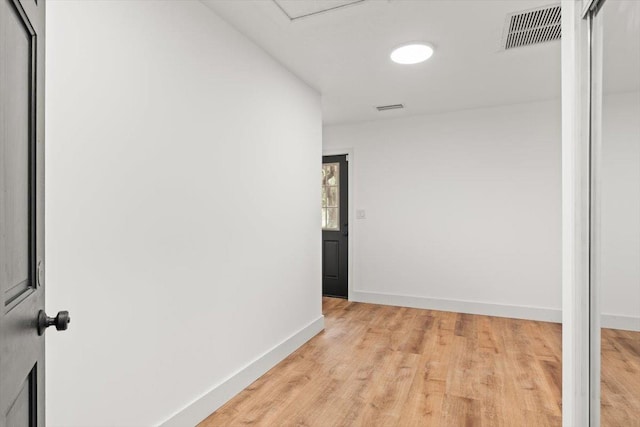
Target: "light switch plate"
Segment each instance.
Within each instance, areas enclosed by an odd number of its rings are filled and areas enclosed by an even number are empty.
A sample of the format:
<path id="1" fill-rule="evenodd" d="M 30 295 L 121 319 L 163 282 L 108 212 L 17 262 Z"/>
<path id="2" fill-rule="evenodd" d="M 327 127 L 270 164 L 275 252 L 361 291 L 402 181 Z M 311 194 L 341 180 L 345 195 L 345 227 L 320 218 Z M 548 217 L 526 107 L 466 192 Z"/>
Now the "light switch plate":
<path id="1" fill-rule="evenodd" d="M 356 210 L 356 218 L 359 219 L 364 219 L 366 218 L 366 214 L 365 210 L 361 209 L 357 209 L 359 210 Z"/>

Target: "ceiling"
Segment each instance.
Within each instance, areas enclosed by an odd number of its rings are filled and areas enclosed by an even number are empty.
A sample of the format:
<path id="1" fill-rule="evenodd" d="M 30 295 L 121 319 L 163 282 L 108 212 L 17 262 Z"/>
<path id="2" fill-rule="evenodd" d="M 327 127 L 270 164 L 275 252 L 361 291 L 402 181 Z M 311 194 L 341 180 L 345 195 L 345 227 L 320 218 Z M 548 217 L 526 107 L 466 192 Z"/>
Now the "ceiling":
<path id="1" fill-rule="evenodd" d="M 552 4 L 554 0 L 308 0 L 201 0 L 209 7 L 267 51 L 277 60 L 322 94 L 323 120 L 325 124 L 332 124 L 518 103 L 560 98 L 560 42 L 556 41 L 504 51 L 501 46 L 505 22 L 509 14 Z M 398 65 L 388 60 L 392 48 L 410 41 L 426 41 L 435 46 L 436 52 L 430 60 L 421 64 L 409 66 Z M 378 112 L 374 106 L 403 103 L 406 109 Z"/>
<path id="2" fill-rule="evenodd" d="M 339 8 L 351 5 L 365 1 L 366 0 L 307 0 L 303 1 L 297 0 L 272 0 L 283 12 L 290 20 L 300 19 L 324 12 L 333 11 Z"/>

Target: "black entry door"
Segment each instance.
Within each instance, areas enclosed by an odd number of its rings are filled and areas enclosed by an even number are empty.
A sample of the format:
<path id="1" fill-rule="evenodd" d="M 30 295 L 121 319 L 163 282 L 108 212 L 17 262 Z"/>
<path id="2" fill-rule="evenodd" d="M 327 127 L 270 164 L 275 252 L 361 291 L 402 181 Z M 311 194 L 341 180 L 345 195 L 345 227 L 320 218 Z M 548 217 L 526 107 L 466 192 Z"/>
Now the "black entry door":
<path id="1" fill-rule="evenodd" d="M 44 316 L 44 162 L 44 66 L 45 0 L 0 0 L 0 409 L 0 427 L 25 427 L 44 426 L 44 337 L 42 333 L 45 326 L 57 321 Z M 68 317 L 63 314 L 57 318 L 59 329 L 66 328 Z"/>
<path id="2" fill-rule="evenodd" d="M 336 156 L 324 156 L 322 172 L 322 220 L 323 250 L 322 271 L 323 295 L 344 298 L 348 298 L 348 163 L 346 154 Z"/>

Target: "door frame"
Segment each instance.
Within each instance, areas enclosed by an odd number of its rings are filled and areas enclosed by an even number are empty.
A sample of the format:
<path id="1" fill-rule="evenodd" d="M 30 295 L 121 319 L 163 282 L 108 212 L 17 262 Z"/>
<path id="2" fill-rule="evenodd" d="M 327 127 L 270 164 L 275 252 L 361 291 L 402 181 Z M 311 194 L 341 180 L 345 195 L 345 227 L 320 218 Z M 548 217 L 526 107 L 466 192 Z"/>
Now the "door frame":
<path id="1" fill-rule="evenodd" d="M 357 227 L 355 221 L 354 197 L 355 193 L 354 188 L 354 173 L 355 157 L 353 148 L 323 148 L 322 156 L 347 155 L 348 169 L 348 243 L 348 272 L 347 276 L 348 284 L 348 293 L 347 300 L 352 301 L 355 274 L 354 267 L 354 251 L 355 241 L 354 237 L 357 232 Z"/>
<path id="2" fill-rule="evenodd" d="M 563 312 L 562 337 L 562 418 L 564 427 L 587 426 L 595 427 L 591 422 L 592 390 L 590 386 L 591 368 L 591 344 L 590 325 L 591 321 L 590 276 L 591 205 L 590 196 L 590 156 L 591 77 L 590 72 L 590 23 L 583 12 L 591 7 L 592 1 L 562 0 L 562 72 L 562 247 L 562 308 Z"/>
<path id="3" fill-rule="evenodd" d="M 601 71 L 593 65 L 601 66 L 602 56 L 601 40 L 594 39 L 594 25 L 599 30 L 600 20 L 593 19 L 606 0 L 562 0 L 562 112 L 563 242 L 563 380 L 562 384 L 563 426 L 568 427 L 581 426 L 600 427 L 600 372 L 601 366 L 600 321 L 598 278 L 599 208 L 596 198 L 600 191 L 599 179 L 600 129 L 593 123 L 600 123 L 601 96 Z"/>

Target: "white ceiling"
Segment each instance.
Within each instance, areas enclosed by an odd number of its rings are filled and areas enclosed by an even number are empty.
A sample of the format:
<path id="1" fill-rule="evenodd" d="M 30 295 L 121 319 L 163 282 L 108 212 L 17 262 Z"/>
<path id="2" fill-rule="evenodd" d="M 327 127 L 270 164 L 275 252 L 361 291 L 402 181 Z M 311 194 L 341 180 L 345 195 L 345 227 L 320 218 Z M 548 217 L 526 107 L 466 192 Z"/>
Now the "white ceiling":
<path id="1" fill-rule="evenodd" d="M 353 2 L 349 0 L 278 0 L 278 4 L 272 0 L 202 0 L 205 4 L 262 47 L 279 61 L 322 94 L 323 115 L 325 124 L 341 123 L 551 99 L 560 97 L 560 42 L 556 41 L 504 51 L 500 49 L 507 14 L 554 4 L 553 0 L 367 0 L 298 19 L 289 19 Z M 394 65 L 389 59 L 390 50 L 408 41 L 426 41 L 437 47 L 434 56 L 427 62 L 411 66 Z M 407 109 L 378 112 L 374 106 L 403 103 Z"/>
<path id="2" fill-rule="evenodd" d="M 356 4 L 365 0 L 307 0 L 303 1 L 297 0 L 273 0 L 282 10 L 289 19 L 293 20 L 328 11 L 332 11 L 339 8 Z"/>

